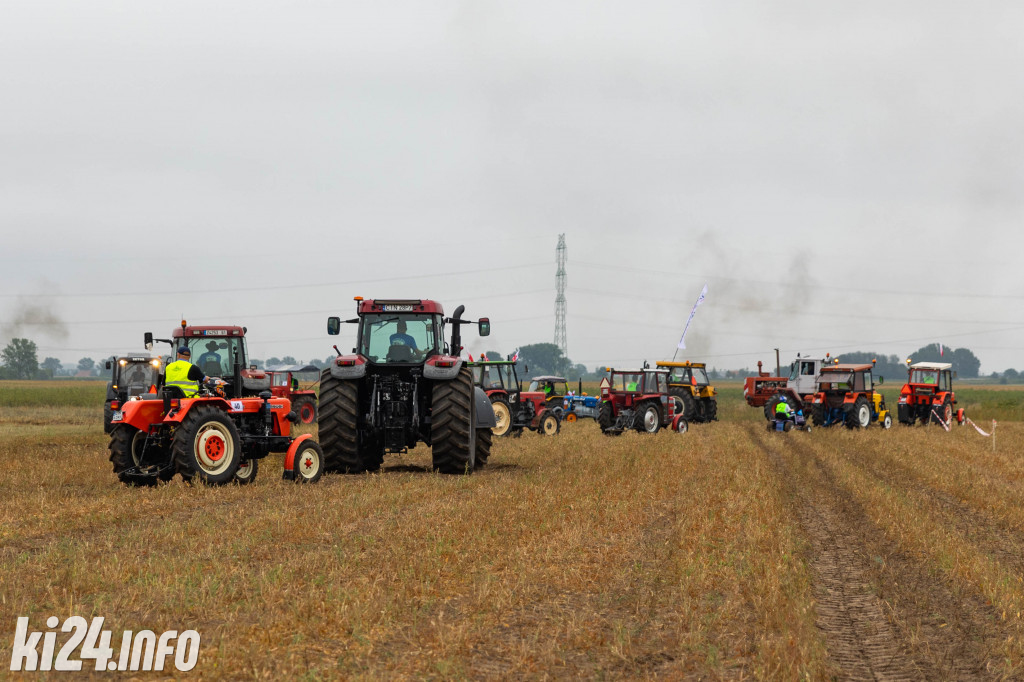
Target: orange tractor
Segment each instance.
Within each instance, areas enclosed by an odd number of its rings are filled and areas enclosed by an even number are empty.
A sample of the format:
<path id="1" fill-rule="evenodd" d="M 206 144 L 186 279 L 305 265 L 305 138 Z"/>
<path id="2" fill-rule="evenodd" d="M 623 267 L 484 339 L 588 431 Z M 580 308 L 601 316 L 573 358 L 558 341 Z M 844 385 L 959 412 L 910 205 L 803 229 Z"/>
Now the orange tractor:
<path id="1" fill-rule="evenodd" d="M 912 425 L 918 420 L 923 424 L 943 422 L 948 426 L 955 417 L 958 424 L 963 425 L 966 420 L 964 408 L 955 408 L 957 402 L 952 383 L 953 375 L 951 363 L 922 362 L 911 364 L 908 358 L 908 382 L 902 387 L 897 409 L 898 418 L 901 424 Z"/>

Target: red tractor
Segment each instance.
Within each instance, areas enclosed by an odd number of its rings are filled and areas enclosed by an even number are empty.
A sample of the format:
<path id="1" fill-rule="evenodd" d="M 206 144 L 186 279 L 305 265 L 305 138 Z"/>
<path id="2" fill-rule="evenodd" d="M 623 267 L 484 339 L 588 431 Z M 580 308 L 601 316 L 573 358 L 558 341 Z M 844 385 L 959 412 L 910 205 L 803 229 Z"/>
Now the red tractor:
<path id="1" fill-rule="evenodd" d="M 617 435 L 629 429 L 647 433 L 654 433 L 665 427 L 681 433 L 687 432 L 688 424 L 682 415 L 675 414 L 674 403 L 669 397 L 668 380 L 669 371 L 664 370 L 651 370 L 646 362 L 641 370 L 616 370 L 608 367 L 609 376 L 601 382 L 601 405 L 597 422 L 605 434 Z"/>
<path id="2" fill-rule="evenodd" d="M 762 362 L 758 362 L 758 375 L 746 378 L 743 391 L 746 402 L 752 407 L 762 407 L 766 418 L 770 422 L 774 422 L 776 406 L 782 396 L 786 397 L 788 404 L 795 410 L 809 411 L 813 395 L 817 392 L 816 380 L 822 369 L 834 361 L 829 354 L 822 360 L 798 354 L 796 360 L 791 364 L 789 377 L 770 376 L 768 372 L 762 371 Z"/>
<path id="3" fill-rule="evenodd" d="M 162 386 L 160 393 L 134 396 L 113 413 L 109 450 L 114 472 L 126 485 L 151 486 L 180 474 L 187 483 L 196 479 L 206 484 L 251 483 L 257 477 L 259 460 L 272 453 L 286 453 L 284 478 L 304 482 L 316 482 L 323 472 L 324 460 L 321 450 L 310 434 L 291 439 L 291 423 L 298 420 L 287 399 L 274 398 L 268 390 L 257 397 L 226 396 L 222 387 L 226 382 L 214 379 L 216 388 L 203 387 L 194 398 L 186 398 L 178 386 Z"/>
<path id="4" fill-rule="evenodd" d="M 317 420 L 317 396 L 315 390 L 309 389 L 301 389 L 296 374 L 308 372 L 321 372 L 318 367 L 311 365 L 281 370 L 266 370 L 271 379 L 270 390 L 275 397 L 283 397 L 289 399 L 302 424 L 314 424 Z"/>
<path id="5" fill-rule="evenodd" d="M 963 425 L 966 420 L 964 408 L 955 408 L 957 402 L 952 383 L 953 378 L 952 365 L 948 363 L 922 362 L 911 364 L 908 359 L 908 382 L 902 387 L 897 410 L 898 418 L 901 424 L 911 426 L 918 420 L 923 424 L 944 422 L 948 426 L 955 417 L 958 424 Z"/>
<path id="6" fill-rule="evenodd" d="M 558 413 L 551 405 L 550 397 L 542 390 L 535 390 L 536 378 L 531 385 L 531 390 L 523 391 L 516 372 L 516 363 L 512 361 L 481 361 L 468 363 L 473 375 L 474 384 L 486 393 L 495 415 L 495 425 L 491 432 L 496 436 L 514 435 L 519 437 L 526 428 L 547 435 L 556 435 L 560 429 L 560 419 Z M 560 411 L 563 399 L 559 395 L 557 404 Z"/>
<path id="7" fill-rule="evenodd" d="M 430 300 L 365 300 L 357 296 L 357 317 L 344 322 L 358 324 L 356 346 L 348 356 L 340 353 L 321 375 L 319 433 L 329 469 L 352 473 L 379 470 L 386 452 L 402 453 L 422 442 L 432 447 L 432 468 L 443 473 L 467 474 L 485 464 L 490 451 L 494 412 L 485 392 L 474 386 L 470 369 L 461 358 L 461 326 L 472 321 L 460 319 L 465 306 L 459 306 L 452 317 L 445 317 L 441 304 Z M 342 319 L 328 318 L 328 334 L 339 335 Z M 475 322 L 482 337 L 490 334 L 490 320 L 483 318 Z M 451 343 L 444 342 L 444 325 L 452 324 Z"/>

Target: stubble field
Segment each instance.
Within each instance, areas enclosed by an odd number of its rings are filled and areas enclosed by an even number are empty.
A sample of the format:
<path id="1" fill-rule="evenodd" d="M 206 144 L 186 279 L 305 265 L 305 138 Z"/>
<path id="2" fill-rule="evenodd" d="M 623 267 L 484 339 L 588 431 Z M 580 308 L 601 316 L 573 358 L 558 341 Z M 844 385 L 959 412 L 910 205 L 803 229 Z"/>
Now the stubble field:
<path id="1" fill-rule="evenodd" d="M 1024 392 L 971 389 L 962 400 L 984 429 L 999 418 L 996 447 L 969 428 L 904 428 L 769 434 L 758 411 L 743 406 L 737 386 L 721 391 L 721 421 L 678 434 L 602 436 L 592 421 L 564 424 L 560 436 L 496 440 L 488 468 L 467 478 L 428 474 L 429 449 L 387 458 L 381 474 L 327 477 L 313 487 L 282 482 L 280 455 L 266 459 L 253 486 L 209 488 L 173 482 L 155 489 L 125 489 L 111 472 L 101 422 L 102 385 L 8 384 L 0 394 L 0 657 L 8 662 L 17 616 L 28 616 L 38 631 L 48 616 L 104 616 L 109 630 L 196 630 L 203 636 L 199 663 L 189 675 L 210 679 L 545 678 L 995 679 L 1024 677 L 1024 461 L 1020 449 L 1024 426 L 1018 421 Z"/>

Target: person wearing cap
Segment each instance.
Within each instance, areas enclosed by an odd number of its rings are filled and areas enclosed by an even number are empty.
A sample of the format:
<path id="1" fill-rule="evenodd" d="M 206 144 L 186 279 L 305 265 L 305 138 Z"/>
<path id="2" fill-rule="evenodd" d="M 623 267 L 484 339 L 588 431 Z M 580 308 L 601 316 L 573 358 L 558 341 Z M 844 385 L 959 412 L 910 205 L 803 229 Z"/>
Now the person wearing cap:
<path id="1" fill-rule="evenodd" d="M 185 398 L 194 398 L 198 392 L 199 386 L 206 378 L 205 374 L 196 366 L 190 362 L 191 351 L 186 345 L 178 346 L 176 360 L 168 364 L 165 369 L 165 386 L 178 386 L 182 391 Z"/>

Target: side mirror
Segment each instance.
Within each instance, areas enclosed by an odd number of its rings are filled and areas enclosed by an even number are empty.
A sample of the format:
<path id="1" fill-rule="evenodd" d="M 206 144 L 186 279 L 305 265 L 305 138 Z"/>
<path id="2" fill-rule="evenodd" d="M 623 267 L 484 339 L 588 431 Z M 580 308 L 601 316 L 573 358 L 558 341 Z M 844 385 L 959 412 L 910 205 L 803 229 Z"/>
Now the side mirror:
<path id="1" fill-rule="evenodd" d="M 112 364 L 111 360 L 107 360 L 105 363 L 105 369 L 109 370 L 112 368 Z"/>
<path id="2" fill-rule="evenodd" d="M 481 318 L 478 323 L 479 330 L 479 334 L 481 337 L 490 336 L 490 323 L 488 318 Z"/>
<path id="3" fill-rule="evenodd" d="M 146 332 L 144 335 L 144 345 L 147 350 L 152 350 L 153 346 L 153 334 L 150 332 Z"/>
<path id="4" fill-rule="evenodd" d="M 882 376 L 877 377 L 875 384 L 876 383 L 879 385 L 883 385 L 884 383 L 884 377 Z"/>
<path id="5" fill-rule="evenodd" d="M 327 329 L 329 335 L 337 335 L 340 333 L 340 329 L 341 321 L 339 317 L 333 316 L 328 318 L 328 324 Z"/>

